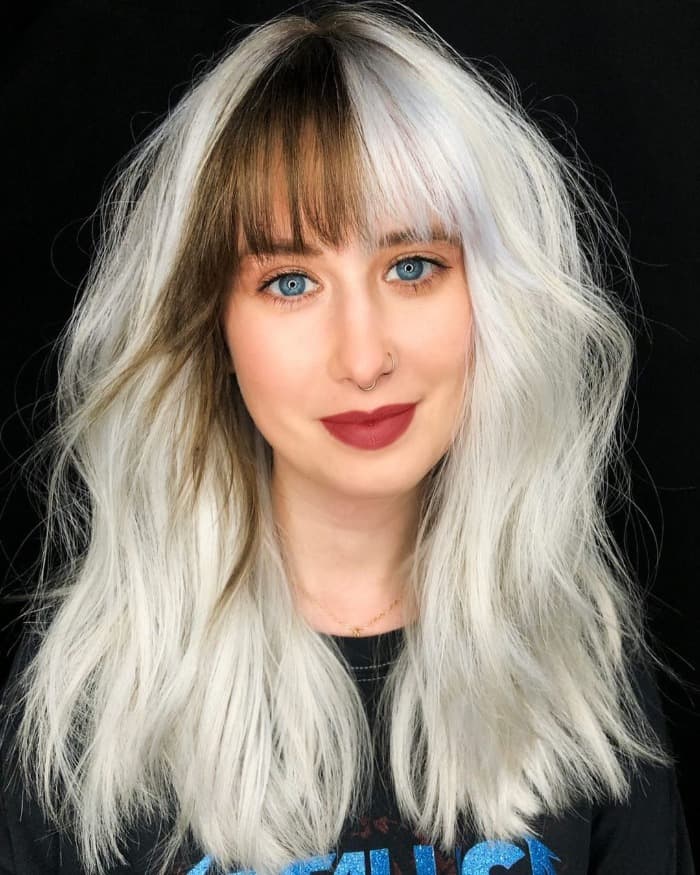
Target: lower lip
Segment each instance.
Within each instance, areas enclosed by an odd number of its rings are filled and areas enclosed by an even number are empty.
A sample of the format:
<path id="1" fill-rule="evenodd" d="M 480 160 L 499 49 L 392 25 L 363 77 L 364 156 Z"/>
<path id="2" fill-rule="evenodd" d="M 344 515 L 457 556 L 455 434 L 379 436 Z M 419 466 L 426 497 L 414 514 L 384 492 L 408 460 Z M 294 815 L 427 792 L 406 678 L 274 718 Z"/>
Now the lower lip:
<path id="1" fill-rule="evenodd" d="M 358 448 L 370 450 L 379 449 L 389 445 L 399 438 L 408 428 L 413 418 L 415 411 L 415 404 L 407 410 L 402 413 L 366 424 L 337 423 L 321 420 L 328 431 L 335 437 L 345 443 Z"/>

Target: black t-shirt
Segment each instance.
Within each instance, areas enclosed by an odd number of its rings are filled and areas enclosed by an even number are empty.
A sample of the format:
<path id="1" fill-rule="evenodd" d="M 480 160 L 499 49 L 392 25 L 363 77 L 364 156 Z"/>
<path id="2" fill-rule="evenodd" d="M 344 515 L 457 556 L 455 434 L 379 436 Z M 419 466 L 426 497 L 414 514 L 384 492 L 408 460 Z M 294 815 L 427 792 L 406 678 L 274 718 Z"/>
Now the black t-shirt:
<path id="1" fill-rule="evenodd" d="M 591 806 L 585 802 L 560 817 L 544 816 L 537 821 L 535 831 L 516 841 L 481 841 L 463 834 L 452 853 L 446 855 L 402 823 L 393 801 L 377 781 L 370 810 L 356 822 L 349 822 L 333 852 L 298 861 L 283 875 L 311 875 L 324 872 L 344 875 L 487 875 L 507 871 L 511 875 L 695 875 L 686 823 L 673 770 L 644 764 L 635 779 L 628 803 Z M 0 793 L 0 875 L 78 875 L 83 872 L 71 839 L 56 834 L 42 818 L 37 807 L 10 782 L 10 764 L 3 754 Z M 404 630 L 399 630 L 362 638 L 334 636 L 348 658 L 372 720 L 378 690 L 401 643 Z M 113 867 L 108 874 L 154 872 L 152 853 L 159 836 L 157 825 L 144 824 L 132 835 L 126 853 L 128 864 Z M 666 726 L 655 680 L 646 669 L 636 675 L 640 696 L 655 728 L 666 741 Z M 172 875 L 214 875 L 219 872 L 203 849 L 183 849 L 183 860 L 174 866 Z M 16 658 L 11 677 L 22 666 L 22 649 Z"/>

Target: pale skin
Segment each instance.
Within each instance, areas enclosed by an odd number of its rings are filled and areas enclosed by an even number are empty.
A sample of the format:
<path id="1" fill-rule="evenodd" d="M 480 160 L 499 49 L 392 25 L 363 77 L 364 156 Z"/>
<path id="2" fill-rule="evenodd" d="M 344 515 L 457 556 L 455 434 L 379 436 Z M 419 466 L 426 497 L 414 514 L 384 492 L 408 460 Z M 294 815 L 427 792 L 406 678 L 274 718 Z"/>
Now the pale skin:
<path id="1" fill-rule="evenodd" d="M 432 239 L 365 252 L 357 240 L 338 251 L 318 244 L 319 255 L 277 254 L 262 262 L 247 255 L 231 284 L 222 315 L 222 328 L 236 378 L 251 417 L 273 450 L 272 496 L 275 519 L 285 538 L 292 575 L 323 608 L 294 588 L 296 607 L 314 629 L 328 634 L 349 635 L 351 626 L 365 626 L 362 635 L 374 635 L 415 622 L 417 609 L 406 596 L 378 622 L 366 625 L 407 589 L 399 567 L 412 550 L 418 525 L 418 498 L 421 481 L 447 450 L 459 409 L 460 393 L 468 352 L 472 315 L 462 247 L 449 240 Z M 349 410 L 371 410 L 383 405 L 418 401 L 410 428 L 393 443 L 379 450 L 363 450 L 345 444 L 327 431 L 320 418 Z M 289 226 L 280 221 L 276 238 L 290 240 Z M 284 271 L 296 276 L 277 279 L 261 293 L 257 288 Z M 274 299 L 290 300 L 292 287 L 298 293 L 290 305 L 278 305 Z M 407 264 L 414 274 L 418 279 L 406 280 Z M 390 350 L 398 363 L 391 374 Z M 400 230 L 391 222 L 383 231 Z M 361 390 L 376 381 L 373 391 Z M 432 282 L 419 285 L 430 274 Z M 445 268 L 428 263 L 432 258 Z"/>

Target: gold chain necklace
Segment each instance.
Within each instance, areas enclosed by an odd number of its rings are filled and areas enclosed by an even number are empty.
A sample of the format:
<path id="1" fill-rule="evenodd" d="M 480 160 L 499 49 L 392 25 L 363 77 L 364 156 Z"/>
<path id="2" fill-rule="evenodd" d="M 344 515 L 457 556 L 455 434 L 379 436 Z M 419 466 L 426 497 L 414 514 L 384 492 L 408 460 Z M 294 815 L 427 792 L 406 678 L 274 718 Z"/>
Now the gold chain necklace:
<path id="1" fill-rule="evenodd" d="M 361 632 L 378 621 L 397 605 L 403 596 L 403 593 L 393 601 L 391 605 L 363 626 L 353 626 L 346 623 L 338 618 L 327 609 L 304 589 L 298 582 L 296 585 L 306 597 L 332 618 L 338 623 L 350 629 L 352 637 L 360 637 Z"/>

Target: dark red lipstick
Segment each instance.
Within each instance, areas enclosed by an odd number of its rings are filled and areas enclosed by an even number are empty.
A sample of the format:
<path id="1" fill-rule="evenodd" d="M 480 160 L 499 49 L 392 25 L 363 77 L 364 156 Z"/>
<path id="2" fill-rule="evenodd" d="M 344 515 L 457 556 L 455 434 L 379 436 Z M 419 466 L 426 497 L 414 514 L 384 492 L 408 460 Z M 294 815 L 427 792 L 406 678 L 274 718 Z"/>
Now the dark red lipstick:
<path id="1" fill-rule="evenodd" d="M 345 443 L 361 449 L 380 449 L 394 442 L 407 430 L 414 416 L 416 403 L 383 406 L 372 411 L 349 411 L 329 417 L 325 417 L 321 420 L 328 431 L 335 437 Z"/>
<path id="2" fill-rule="evenodd" d="M 322 418 L 324 422 L 361 424 L 373 422 L 405 412 L 416 405 L 414 403 L 387 405 L 371 411 L 349 411 Z"/>

